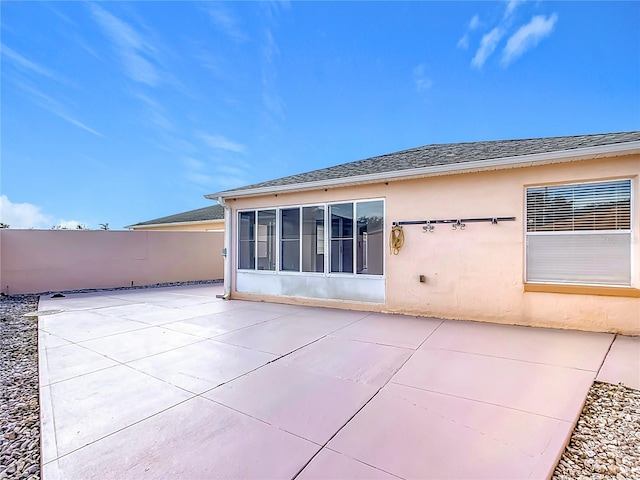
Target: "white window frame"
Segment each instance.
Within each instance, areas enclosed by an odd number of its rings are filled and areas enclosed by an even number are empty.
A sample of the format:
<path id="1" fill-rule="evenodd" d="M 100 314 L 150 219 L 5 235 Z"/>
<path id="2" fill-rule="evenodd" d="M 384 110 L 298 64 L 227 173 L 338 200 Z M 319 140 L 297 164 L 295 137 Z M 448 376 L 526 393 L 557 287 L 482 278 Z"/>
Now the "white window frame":
<path id="1" fill-rule="evenodd" d="M 383 254 L 382 275 L 357 273 L 357 221 L 356 217 L 358 203 L 382 201 L 384 223 L 386 231 L 386 198 L 366 198 L 364 199 L 326 202 L 275 206 L 267 206 L 259 208 L 237 209 L 235 218 L 238 223 L 236 230 L 236 248 L 239 244 L 239 222 L 240 214 L 246 212 L 255 212 L 255 230 L 257 235 L 258 211 L 276 210 L 276 270 L 258 270 L 256 265 L 254 269 L 239 269 L 239 255 L 235 255 L 235 265 L 236 271 L 265 275 L 303 275 L 333 277 L 386 278 L 386 255 L 387 241 L 384 233 L 382 248 Z M 344 204 L 350 202 L 353 206 L 354 219 L 353 234 L 353 272 L 330 272 L 330 264 L 331 240 L 330 236 L 331 230 L 329 208 L 332 205 Z M 303 207 L 322 207 L 324 211 L 324 272 L 302 272 L 302 261 Z M 281 210 L 291 209 L 300 208 L 300 244 L 299 248 L 300 262 L 300 271 L 281 271 L 280 257 L 281 253 Z M 258 243 L 256 235 L 255 246 L 255 262 L 257 262 L 257 253 Z"/>
<path id="2" fill-rule="evenodd" d="M 526 185 L 524 189 L 524 220 L 523 224 L 524 246 L 524 283 L 529 284 L 552 285 L 566 285 L 623 288 L 630 288 L 634 283 L 636 268 L 636 262 L 633 254 L 635 217 L 634 200 L 635 193 L 634 180 L 629 177 L 601 179 L 547 184 Z M 607 283 L 576 281 L 529 280 L 528 262 L 529 237 L 542 236 L 576 235 L 629 235 L 629 242 L 628 259 L 630 272 L 629 283 Z M 551 187 L 565 187 L 613 182 L 617 181 L 628 181 L 630 185 L 630 220 L 629 229 L 604 230 L 572 230 L 528 232 L 528 205 L 527 196 L 529 189 Z"/>

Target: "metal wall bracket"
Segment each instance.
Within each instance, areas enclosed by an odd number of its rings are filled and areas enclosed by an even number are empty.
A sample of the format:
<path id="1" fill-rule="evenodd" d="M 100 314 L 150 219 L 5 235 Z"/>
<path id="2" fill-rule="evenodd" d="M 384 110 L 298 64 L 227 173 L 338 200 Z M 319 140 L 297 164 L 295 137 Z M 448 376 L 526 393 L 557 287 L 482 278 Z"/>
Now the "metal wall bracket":
<path id="1" fill-rule="evenodd" d="M 428 220 L 406 221 L 393 222 L 392 226 L 415 225 L 423 225 L 423 231 L 432 233 L 434 230 L 434 225 L 439 224 L 451 224 L 453 230 L 464 230 L 467 223 L 472 223 L 487 222 L 496 225 L 500 222 L 511 221 L 515 221 L 517 217 L 482 217 L 478 218 L 443 219 Z"/>

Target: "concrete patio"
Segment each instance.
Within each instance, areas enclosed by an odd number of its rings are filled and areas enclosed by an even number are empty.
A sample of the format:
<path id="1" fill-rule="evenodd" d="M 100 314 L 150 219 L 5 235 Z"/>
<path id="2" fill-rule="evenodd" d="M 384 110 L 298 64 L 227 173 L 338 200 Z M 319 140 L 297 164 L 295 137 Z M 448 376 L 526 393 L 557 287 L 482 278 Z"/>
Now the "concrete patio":
<path id="1" fill-rule="evenodd" d="M 96 292 L 40 299 L 39 336 L 43 479 L 238 478 L 312 479 L 317 478 L 548 478 L 552 474 L 594 379 L 640 388 L 640 339 L 605 334 L 530 328 L 275 304 L 220 300 L 221 285 L 201 285 L 184 287 Z"/>

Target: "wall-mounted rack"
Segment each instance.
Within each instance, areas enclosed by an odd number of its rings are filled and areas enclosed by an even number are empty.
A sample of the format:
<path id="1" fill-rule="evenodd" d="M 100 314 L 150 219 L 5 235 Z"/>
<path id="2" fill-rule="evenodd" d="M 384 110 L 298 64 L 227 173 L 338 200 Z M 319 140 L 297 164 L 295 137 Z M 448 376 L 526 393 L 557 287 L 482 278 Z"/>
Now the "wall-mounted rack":
<path id="1" fill-rule="evenodd" d="M 494 225 L 496 225 L 500 222 L 509 221 L 515 221 L 517 217 L 485 217 L 481 218 L 472 218 L 450 219 L 422 220 L 393 222 L 393 226 L 416 225 L 423 225 L 423 231 L 428 232 L 432 232 L 434 229 L 434 225 L 439 224 L 451 224 L 454 230 L 459 229 L 464 231 L 466 223 L 489 222 Z"/>

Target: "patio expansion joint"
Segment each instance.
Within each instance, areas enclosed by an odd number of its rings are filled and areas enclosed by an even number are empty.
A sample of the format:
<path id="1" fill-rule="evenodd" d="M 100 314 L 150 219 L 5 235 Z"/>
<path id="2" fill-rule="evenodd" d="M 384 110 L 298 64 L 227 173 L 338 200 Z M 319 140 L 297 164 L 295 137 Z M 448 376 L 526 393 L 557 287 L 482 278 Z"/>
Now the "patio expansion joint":
<path id="1" fill-rule="evenodd" d="M 440 351 L 445 351 L 474 356 L 492 358 L 516 362 L 538 365 L 560 368 L 568 370 L 574 370 L 596 374 L 598 373 L 604 361 L 605 355 L 599 368 L 595 370 L 586 368 L 582 368 L 538 361 L 521 359 L 504 356 L 473 352 L 448 348 L 431 348 L 428 346 L 423 347 L 425 348 L 419 347 L 423 350 Z"/>
<path id="2" fill-rule="evenodd" d="M 285 429 L 269 422 L 259 418 L 241 410 L 237 409 L 213 399 L 204 397 L 204 393 L 197 396 L 203 399 L 211 402 L 245 416 L 276 429 L 318 446 L 322 448 L 322 444 Z"/>
<path id="3" fill-rule="evenodd" d="M 85 377 L 85 376 L 99 372 L 122 365 L 127 366 L 119 362 L 118 361 L 118 365 L 112 365 L 94 370 L 88 371 L 75 375 L 71 377 L 51 382 L 42 386 L 48 386 L 50 387 L 56 385 L 78 378 Z M 108 357 L 104 357 L 114 361 L 116 361 Z"/>
<path id="4" fill-rule="evenodd" d="M 551 416 L 529 411 L 494 403 L 484 401 L 476 399 L 458 395 L 448 393 L 444 393 L 440 391 L 427 389 L 405 384 L 395 381 L 391 381 L 387 383 L 391 383 L 405 387 L 446 396 L 457 398 L 474 402 L 493 406 L 523 413 L 540 417 L 547 418 L 557 421 L 562 422 L 569 422 L 568 420 L 561 418 Z"/>
<path id="5" fill-rule="evenodd" d="M 191 341 L 183 345 L 166 349 L 143 357 L 139 357 L 125 361 L 121 361 L 104 354 L 108 358 L 118 362 L 119 363 L 129 366 L 128 364 L 137 361 L 149 358 L 170 352 L 193 345 L 199 344 L 207 341 L 208 339 L 200 337 L 190 334 L 184 334 L 194 337 L 195 341 Z M 179 333 L 184 333 L 182 332 L 176 332 Z"/>
<path id="6" fill-rule="evenodd" d="M 390 347 L 400 349 L 411 351 L 417 351 L 419 347 L 414 347 L 416 348 L 411 347 L 395 345 L 394 344 L 377 342 L 365 340 L 351 338 L 341 337 L 332 334 L 336 332 L 333 332 L 327 335 L 331 337 L 342 340 L 350 341 L 375 345 L 386 347 Z"/>
<path id="7" fill-rule="evenodd" d="M 225 345 L 243 349 L 245 350 L 258 352 L 266 354 L 273 355 L 277 356 L 282 354 L 267 351 L 232 343 L 217 339 L 216 337 L 208 337 L 202 340 L 214 341 L 214 342 Z M 223 335 L 225 334 L 220 334 Z"/>
<path id="8" fill-rule="evenodd" d="M 333 333 L 339 329 L 333 330 L 295 349 L 283 354 L 276 352 L 272 352 L 235 344 L 217 339 L 218 337 L 235 332 L 271 321 L 282 317 L 277 317 L 266 321 L 240 328 L 231 332 L 226 332 L 212 337 L 208 337 L 207 339 L 228 345 L 268 354 L 277 356 L 277 358 L 271 360 L 265 364 L 250 371 L 253 371 L 275 361 L 288 356 L 321 340 L 332 336 Z M 332 337 L 336 339 L 341 337 Z"/>
<path id="9" fill-rule="evenodd" d="M 41 346 L 38 341 L 38 351 L 39 363 L 43 364 L 45 373 L 39 367 L 39 372 L 38 399 L 40 407 L 40 411 L 39 420 L 41 436 L 40 447 L 40 455 L 43 459 L 44 441 L 44 435 L 51 436 L 53 440 L 53 451 L 55 452 L 53 460 L 57 460 L 58 456 L 57 433 L 55 415 L 53 407 L 53 400 L 50 385 L 42 385 L 40 381 L 40 376 L 44 373 L 48 378 L 49 372 L 49 359 L 44 344 L 42 348 L 44 351 L 44 359 L 42 359 L 41 352 Z M 47 416 L 51 422 L 50 428 L 44 428 L 45 423 L 44 420 Z M 43 389 L 48 389 L 48 395 L 43 394 Z"/>
<path id="10" fill-rule="evenodd" d="M 88 307 L 81 307 L 79 308 L 71 306 L 71 308 L 62 306 L 56 308 L 66 313 L 82 312 L 95 311 L 95 313 L 104 316 L 112 317 L 113 316 L 98 311 L 104 309 L 122 306 L 126 306 L 141 305 L 147 302 L 132 302 L 123 300 L 119 298 L 105 296 L 105 298 L 115 298 L 120 301 L 127 302 L 122 304 L 110 305 L 103 305 Z M 57 300 L 61 303 L 65 301 L 64 299 Z M 73 301 L 73 298 L 68 300 Z"/>
<path id="11" fill-rule="evenodd" d="M 238 332 L 242 330 L 257 326 L 258 325 L 262 325 L 272 321 L 280 319 L 287 315 L 281 315 L 283 316 L 276 317 L 258 322 L 253 324 L 240 327 L 236 329 L 221 333 L 215 335 L 210 337 L 205 337 L 208 339 L 215 339 L 218 337 L 232 333 Z M 251 348 L 220 341 L 221 340 L 215 340 L 223 343 L 253 350 L 262 351 L 260 350 Z M 206 314 L 201 316 L 188 318 L 187 320 L 199 318 L 218 314 Z M 263 351 L 261 352 L 266 353 L 274 354 L 276 353 Z M 176 321 L 172 323 L 177 323 Z"/>
<path id="12" fill-rule="evenodd" d="M 352 421 L 380 392 L 392 379 L 413 356 L 419 349 L 440 327 L 444 323 L 443 319 L 438 326 L 425 338 L 415 350 L 410 350 L 411 354 L 407 358 L 389 377 L 387 381 L 377 389 L 375 393 L 355 412 L 348 418 L 342 426 L 337 429 L 334 433 L 324 444 L 321 449 L 308 460 L 300 469 L 292 479 L 295 480 L 300 474 L 324 448 L 328 448 L 327 445 Z M 372 465 L 366 464 L 373 468 L 391 474 Z M 358 461 L 360 460 L 354 459 L 354 460 Z"/>
<path id="13" fill-rule="evenodd" d="M 120 366 L 126 367 L 137 372 L 145 375 L 184 391 L 189 394 L 197 396 L 198 394 L 160 378 L 138 369 L 128 364 L 130 363 L 159 355 L 185 347 L 201 343 L 206 341 L 206 339 L 201 339 L 195 342 L 184 345 L 143 357 L 125 361 L 121 361 L 97 351 L 79 343 L 72 343 L 72 344 L 103 357 L 111 361 L 116 362 L 116 365 L 112 365 L 94 370 L 75 375 L 72 377 L 45 384 L 44 386 L 50 386 L 55 385 L 92 374 Z M 70 345 L 62 345 L 66 347 Z M 61 347 L 53 347 L 57 349 Z"/>
<path id="14" fill-rule="evenodd" d="M 374 469 L 382 472 L 389 475 L 402 480 L 405 480 L 405 478 L 393 473 L 383 469 L 359 459 L 352 457 L 325 445 L 321 450 L 325 449 L 332 452 L 350 459 L 362 464 L 366 465 Z M 298 476 L 300 472 L 299 471 Z"/>
<path id="15" fill-rule="evenodd" d="M 198 396 L 199 395 L 193 395 L 193 396 L 180 401 L 165 408 L 141 419 L 135 421 L 130 424 L 116 430 L 93 440 L 79 447 L 73 449 L 48 461 L 43 463 L 44 466 L 58 461 L 63 458 L 87 447 L 127 429 L 159 415 L 171 409 L 189 401 Z"/>
<path id="16" fill-rule="evenodd" d="M 122 331 L 94 337 L 87 338 L 79 341 L 74 341 L 66 337 L 59 335 L 55 335 L 58 337 L 63 339 L 67 341 L 71 344 L 85 347 L 81 344 L 87 342 L 97 340 L 127 333 L 134 332 L 142 330 L 149 328 L 154 327 L 154 325 L 144 324 L 141 322 L 135 322 L 141 325 L 145 325 L 138 328 L 132 330 Z"/>
<path id="17" fill-rule="evenodd" d="M 203 340 L 150 355 L 146 357 L 138 358 L 124 362 L 89 348 L 80 344 L 73 344 L 86 350 L 101 356 L 111 361 L 116 362 L 116 365 L 112 365 L 94 370 L 84 372 L 65 379 L 59 380 L 42 385 L 45 386 L 51 386 L 60 384 L 74 379 L 83 377 L 103 371 L 121 366 L 127 367 L 132 370 L 150 377 L 184 391 L 189 394 L 196 396 L 198 394 L 160 378 L 138 369 L 128 364 L 129 363 L 159 355 L 188 346 L 206 341 L 204 338 Z M 63 345 L 62 347 L 70 346 L 68 345 Z M 53 347 L 57 349 L 61 347 Z"/>
<path id="18" fill-rule="evenodd" d="M 216 403 L 220 403 L 203 396 L 207 393 L 227 384 L 250 374 L 295 352 L 321 339 L 318 339 L 283 355 L 281 355 L 271 352 L 267 352 L 242 346 L 219 341 L 212 338 L 207 338 L 200 341 L 189 344 L 185 346 L 190 346 L 210 340 L 212 340 L 223 344 L 245 349 L 251 351 L 256 351 L 267 354 L 276 356 L 276 357 L 259 366 L 219 384 L 202 392 L 198 393 L 173 384 L 165 380 L 135 368 L 127 363 L 119 362 L 120 364 L 128 367 L 136 371 L 173 386 L 195 396 L 203 398 Z M 142 358 L 148 358 L 165 353 L 170 351 L 185 347 L 183 346 L 144 357 Z M 142 359 L 135 359 L 128 362 L 134 362 Z M 252 416 L 243 412 L 239 412 L 248 416 Z M 229 408 L 234 409 L 225 405 Z"/>
<path id="19" fill-rule="evenodd" d="M 536 458 L 540 455 L 535 455 L 522 450 L 516 445 L 486 433 L 471 426 L 460 422 L 455 419 L 442 414 L 435 410 L 418 404 L 407 398 L 394 394 L 389 394 L 395 397 L 405 401 L 409 403 L 413 406 L 422 410 L 430 412 L 445 420 L 490 439 L 495 442 L 514 449 L 520 453 L 530 458 Z M 466 400 L 478 403 L 495 406 L 525 413 L 531 415 L 556 420 L 559 424 L 568 421 L 535 413 L 502 406 L 464 397 L 455 396 L 435 391 L 423 389 L 413 386 L 401 384 L 396 382 L 391 382 L 393 384 L 428 392 L 458 398 L 462 398 Z M 545 451 L 551 440 L 550 438 L 545 446 Z"/>
<path id="20" fill-rule="evenodd" d="M 365 313 L 362 317 L 356 319 L 330 332 L 330 334 L 337 332 L 350 326 L 354 324 L 364 320 L 372 315 L 375 312 L 362 312 Z M 353 310 L 349 310 L 350 312 Z"/>
<path id="21" fill-rule="evenodd" d="M 67 311 L 81 311 L 92 310 L 90 311 L 96 310 L 96 313 L 100 314 L 100 315 L 112 317 L 119 318 L 119 317 L 115 315 L 111 315 L 100 312 L 97 310 L 104 310 L 104 309 L 117 307 L 126 306 L 128 307 L 136 305 L 146 305 L 148 302 L 131 302 L 121 305 L 106 305 L 93 307 L 84 309 L 76 310 L 64 310 Z M 117 298 L 115 297 L 106 297 L 109 298 Z M 122 299 L 117 299 L 120 300 Z"/>
<path id="22" fill-rule="evenodd" d="M 321 339 L 326 337 L 327 335 L 319 338 L 292 351 L 282 355 L 271 352 L 266 352 L 259 350 L 241 346 L 236 346 L 238 347 L 253 351 L 257 351 L 271 355 L 276 355 L 276 357 L 261 365 L 244 373 L 211 388 L 197 395 L 201 396 L 215 389 L 225 385 L 233 381 L 248 375 L 266 366 L 282 359 L 309 345 L 315 343 Z M 223 342 L 217 341 L 220 343 L 224 343 L 228 345 L 234 345 Z"/>
<path id="23" fill-rule="evenodd" d="M 58 345 L 50 347 L 46 347 L 45 346 L 46 350 L 50 350 L 60 348 L 60 347 L 69 345 L 74 343 L 59 335 L 55 334 L 52 333 L 47 330 L 44 329 L 39 326 L 38 328 L 39 332 L 43 332 L 47 335 L 66 341 L 64 342 L 68 342 L 66 344 Z"/>
<path id="24" fill-rule="evenodd" d="M 345 427 L 347 425 L 375 398 L 388 382 L 388 380 L 358 409 L 347 419 L 343 425 L 339 427 L 321 447 L 299 470 L 291 479 L 295 480 L 324 448 L 328 448 L 327 446 Z M 357 459 L 352 459 L 362 463 L 364 463 L 369 466 L 378 470 L 391 474 L 390 472 L 387 472 L 373 465 L 367 464 Z M 336 453 L 343 455 L 343 453 L 330 449 Z M 407 362 L 405 361 L 403 365 Z M 392 474 L 394 476 L 398 476 Z"/>
<path id="25" fill-rule="evenodd" d="M 176 388 L 183 391 L 188 394 L 193 396 L 190 398 L 200 397 L 204 392 L 200 393 L 194 392 L 185 388 L 170 382 L 164 379 L 144 371 L 136 368 L 128 364 L 119 362 L 119 365 L 113 366 L 107 368 L 113 368 L 117 366 L 123 366 L 128 368 L 134 371 L 142 374 Z M 214 389 L 218 387 L 223 384 L 220 384 L 206 391 Z M 167 352 L 162 352 L 159 354 L 152 355 L 152 356 L 159 355 Z M 142 360 L 143 359 L 138 359 L 131 362 Z M 143 358 L 149 358 L 148 356 Z"/>
<path id="26" fill-rule="evenodd" d="M 332 452 L 350 459 L 354 461 L 362 464 L 384 473 L 393 477 L 397 478 L 401 480 L 405 480 L 405 478 L 393 473 L 366 462 L 362 460 L 357 459 L 326 446 L 321 449 L 321 451 L 325 449 Z M 299 472 L 294 479 L 302 472 Z"/>
<path id="27" fill-rule="evenodd" d="M 618 336 L 618 334 L 614 334 L 608 348 L 606 353 L 603 356 L 599 366 L 596 372 L 594 379 L 597 379 L 607 358 L 610 353 L 614 343 Z M 607 382 L 602 382 L 601 380 L 601 383 L 609 383 Z"/>

